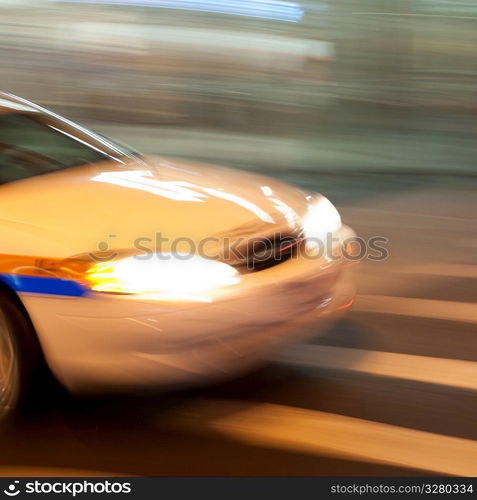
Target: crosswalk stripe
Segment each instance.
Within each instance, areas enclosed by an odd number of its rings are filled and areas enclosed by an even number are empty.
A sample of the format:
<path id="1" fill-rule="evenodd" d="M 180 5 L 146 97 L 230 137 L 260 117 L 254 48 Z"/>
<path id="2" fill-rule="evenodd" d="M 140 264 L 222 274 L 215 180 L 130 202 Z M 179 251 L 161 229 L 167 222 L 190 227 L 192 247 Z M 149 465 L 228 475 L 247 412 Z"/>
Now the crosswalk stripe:
<path id="1" fill-rule="evenodd" d="M 354 304 L 353 309 L 357 311 L 364 312 L 403 315 L 413 317 L 417 317 L 477 323 L 477 304 L 473 303 L 401 297 L 377 295 L 358 295 Z"/>
<path id="2" fill-rule="evenodd" d="M 442 474 L 465 476 L 475 476 L 477 472 L 477 441 L 447 436 L 334 414 L 311 410 L 272 404 L 258 404 L 252 405 L 246 402 L 201 399 L 182 409 L 179 415 L 175 413 L 170 425 L 204 434 L 217 434 L 254 445 L 314 455 L 324 455 L 373 463 L 379 463 L 411 468 Z"/>
<path id="3" fill-rule="evenodd" d="M 425 275 L 460 278 L 469 278 L 473 279 L 477 278 L 477 265 L 465 264 L 428 263 L 416 266 L 410 266 L 400 267 L 396 269 L 396 272 L 406 274 Z"/>
<path id="4" fill-rule="evenodd" d="M 477 362 L 424 356 L 365 350 L 350 348 L 306 344 L 292 347 L 278 357 L 277 360 L 284 363 L 317 368 L 334 369 L 366 374 L 448 386 L 464 389 L 477 390 Z"/>

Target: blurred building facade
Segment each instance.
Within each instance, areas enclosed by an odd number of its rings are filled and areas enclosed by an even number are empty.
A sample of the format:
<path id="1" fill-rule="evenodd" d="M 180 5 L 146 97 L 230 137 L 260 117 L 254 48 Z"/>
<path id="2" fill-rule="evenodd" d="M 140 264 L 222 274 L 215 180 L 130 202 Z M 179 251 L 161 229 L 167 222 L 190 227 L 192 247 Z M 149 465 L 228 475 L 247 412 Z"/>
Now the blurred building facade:
<path id="1" fill-rule="evenodd" d="M 470 171 L 473 167 L 476 100 L 477 0 L 353 0 L 276 2 L 274 9 L 281 16 L 254 15 L 255 4 L 249 0 L 250 15 L 229 13 L 231 2 L 223 2 L 225 12 L 205 12 L 208 2 L 114 1 L 115 5 L 82 1 L 0 0 L 0 55 L 2 63 L 1 88 L 42 103 L 81 121 L 198 130 L 299 139 L 308 150 L 297 156 L 296 163 L 362 166 L 371 158 L 378 167 L 381 154 L 383 166 L 433 167 L 435 161 L 450 162 Z M 189 7 L 182 10 L 167 8 L 175 5 Z M 450 145 L 443 153 L 443 143 Z"/>

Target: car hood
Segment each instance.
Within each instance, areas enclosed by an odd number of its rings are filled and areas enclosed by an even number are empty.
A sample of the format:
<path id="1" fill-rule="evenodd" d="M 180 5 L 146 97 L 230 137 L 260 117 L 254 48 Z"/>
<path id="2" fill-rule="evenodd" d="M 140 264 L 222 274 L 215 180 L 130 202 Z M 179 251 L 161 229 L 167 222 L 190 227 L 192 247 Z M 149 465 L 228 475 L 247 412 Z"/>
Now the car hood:
<path id="1" fill-rule="evenodd" d="M 209 237 L 267 235 L 284 230 L 295 230 L 308 205 L 305 193 L 297 188 L 266 177 L 226 168 L 183 161 L 149 157 L 143 159 L 129 160 L 122 165 L 115 162 L 108 162 L 66 169 L 53 173 L 8 184 L 1 187 L 0 208 L 0 230 L 3 236 L 1 253 L 62 257 L 99 250 L 138 248 L 151 251 L 169 249 L 177 251 L 191 251 L 191 246 Z M 161 237 L 160 247 L 156 246 Z"/>

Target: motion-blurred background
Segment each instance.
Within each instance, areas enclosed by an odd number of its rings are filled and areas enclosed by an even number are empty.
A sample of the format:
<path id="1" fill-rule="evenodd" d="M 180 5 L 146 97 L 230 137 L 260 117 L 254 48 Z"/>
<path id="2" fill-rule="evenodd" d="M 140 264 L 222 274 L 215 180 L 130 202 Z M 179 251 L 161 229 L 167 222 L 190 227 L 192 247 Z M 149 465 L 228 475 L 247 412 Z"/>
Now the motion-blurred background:
<path id="1" fill-rule="evenodd" d="M 113 133 L 127 123 L 131 130 L 118 133 L 148 151 L 253 166 L 281 168 L 357 169 L 392 169 L 473 171 L 476 149 L 475 94 L 477 75 L 476 44 L 477 2 L 473 0 L 222 0 L 0 0 L 1 89 L 33 99 L 79 120 L 106 127 Z"/>
<path id="2" fill-rule="evenodd" d="M 212 162 L 264 172 L 324 193 L 339 206 L 344 219 L 361 237 L 382 236 L 388 238 L 389 259 L 384 262 L 362 262 L 357 299 L 349 315 L 321 338 L 292 350 L 249 376 L 217 387 L 141 401 L 52 403 L 45 416 L 0 444 L 0 475 L 76 474 L 219 475 L 357 475 L 432 474 L 477 475 L 477 196 L 477 140 L 477 0 L 0 0 L 0 88 L 44 105 L 147 152 Z"/>

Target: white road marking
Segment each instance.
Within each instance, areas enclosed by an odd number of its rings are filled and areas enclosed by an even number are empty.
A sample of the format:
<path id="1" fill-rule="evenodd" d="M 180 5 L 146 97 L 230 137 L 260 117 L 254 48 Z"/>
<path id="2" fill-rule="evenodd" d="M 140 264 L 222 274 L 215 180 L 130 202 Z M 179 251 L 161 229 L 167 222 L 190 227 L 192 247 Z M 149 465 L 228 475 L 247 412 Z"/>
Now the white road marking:
<path id="1" fill-rule="evenodd" d="M 306 344 L 292 347 L 278 357 L 277 360 L 284 363 L 317 368 L 335 369 L 366 374 L 447 386 L 464 389 L 477 390 L 477 362 L 442 358 L 364 350 L 359 349 Z"/>
<path id="2" fill-rule="evenodd" d="M 477 278 L 477 265 L 463 264 L 430 263 L 416 266 L 409 266 L 396 268 L 395 272 L 399 273 L 421 275 L 426 275 L 447 277 L 466 278 Z"/>
<path id="3" fill-rule="evenodd" d="M 344 416 L 317 411 L 271 404 L 250 404 L 246 402 L 237 402 L 209 399 L 196 401 L 173 416 L 171 425 L 204 434 L 217 434 L 254 445 L 315 455 L 326 455 L 341 458 L 352 459 L 370 463 L 379 463 L 411 468 L 443 474 L 466 476 L 477 476 L 477 441 L 447 436 Z"/>
<path id="4" fill-rule="evenodd" d="M 418 317 L 447 320 L 469 322 L 473 323 L 477 321 L 477 304 L 473 303 L 411 298 L 377 295 L 358 295 L 354 304 L 353 309 L 357 311 L 366 312 L 389 314 L 403 315 L 413 317 Z"/>

